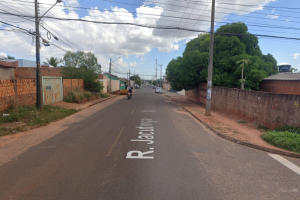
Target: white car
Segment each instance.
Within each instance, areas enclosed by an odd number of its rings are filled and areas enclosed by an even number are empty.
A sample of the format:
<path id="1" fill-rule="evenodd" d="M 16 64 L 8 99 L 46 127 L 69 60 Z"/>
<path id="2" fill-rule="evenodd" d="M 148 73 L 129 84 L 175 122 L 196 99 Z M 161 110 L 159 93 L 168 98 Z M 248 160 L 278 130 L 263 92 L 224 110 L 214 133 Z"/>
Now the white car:
<path id="1" fill-rule="evenodd" d="M 162 93 L 162 88 L 160 87 L 156 87 L 155 92 L 156 93 Z"/>

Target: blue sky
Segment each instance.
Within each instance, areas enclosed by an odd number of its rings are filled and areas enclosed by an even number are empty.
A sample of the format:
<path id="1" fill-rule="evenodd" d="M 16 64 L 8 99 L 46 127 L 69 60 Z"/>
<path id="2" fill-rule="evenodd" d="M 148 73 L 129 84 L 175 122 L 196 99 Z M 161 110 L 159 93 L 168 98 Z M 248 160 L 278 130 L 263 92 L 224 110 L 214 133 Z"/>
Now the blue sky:
<path id="1" fill-rule="evenodd" d="M 97 57 L 104 71 L 108 71 L 108 63 L 110 58 L 116 60 L 113 65 L 113 73 L 121 77 L 126 77 L 126 72 L 130 69 L 131 73 L 139 74 L 146 79 L 151 79 L 155 74 L 156 58 L 158 64 L 162 65 L 163 73 L 170 60 L 182 55 L 186 42 L 197 36 L 197 33 L 184 31 L 152 29 L 126 25 L 111 25 L 64 21 L 59 21 L 43 18 L 44 25 L 61 40 L 57 41 L 51 40 L 54 44 L 65 50 L 74 50 L 92 51 Z M 84 19 L 97 21 L 124 22 L 161 26 L 174 26 L 205 31 L 210 31 L 210 1 L 204 0 L 193 1 L 175 0 L 118 0 L 112 1 L 106 0 L 65 0 L 63 4 L 58 4 L 46 15 L 64 18 Z M 216 17 L 215 30 L 223 24 L 235 22 L 244 22 L 248 27 L 250 33 L 283 37 L 300 38 L 300 19 L 299 15 L 300 2 L 293 0 L 224 0 L 220 1 L 216 0 Z M 289 64 L 300 70 L 299 58 L 299 40 L 280 39 L 276 38 L 259 37 L 259 44 L 263 54 L 271 53 L 279 64 Z M 11 55 L 20 58 L 35 60 L 34 46 L 30 37 L 19 34 L 0 31 L 0 40 L 5 42 L 0 47 L 0 55 Z M 51 56 L 62 58 L 65 52 L 52 45 L 51 47 L 42 47 L 41 54 L 42 62 Z M 18 9 L 21 14 L 33 14 L 33 4 L 18 5 L 18 0 L 14 0 L 13 7 L 7 8 L 0 4 L 0 8 L 13 12 Z M 19 19 L 5 16 L 0 19 L 11 21 L 23 28 L 34 29 L 34 22 L 23 22 Z M 56 0 L 40 0 L 41 13 L 45 12 Z M 41 34 L 47 37 L 47 31 L 42 29 Z M 74 8 L 64 7 L 66 5 L 76 6 Z M 100 9 L 92 11 L 83 8 Z M 158 78 L 161 73 L 158 69 Z M 118 56 L 122 58 L 117 60 Z"/>

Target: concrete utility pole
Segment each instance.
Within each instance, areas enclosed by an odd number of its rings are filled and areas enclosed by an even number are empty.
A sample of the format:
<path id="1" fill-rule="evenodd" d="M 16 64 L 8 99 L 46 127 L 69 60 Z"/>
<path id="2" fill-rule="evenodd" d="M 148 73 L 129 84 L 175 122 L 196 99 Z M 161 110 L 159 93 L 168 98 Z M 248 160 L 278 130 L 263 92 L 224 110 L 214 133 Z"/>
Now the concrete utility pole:
<path id="1" fill-rule="evenodd" d="M 110 94 L 111 92 L 111 87 L 112 89 L 111 84 L 111 59 L 110 57 L 109 70 L 110 78 L 110 82 L 109 85 L 110 83 L 109 89 Z"/>
<path id="2" fill-rule="evenodd" d="M 157 81 L 157 58 L 156 60 L 156 83 Z"/>
<path id="3" fill-rule="evenodd" d="M 130 76 L 130 68 L 129 71 L 129 85 L 131 88 Z"/>
<path id="4" fill-rule="evenodd" d="M 36 41 L 36 106 L 39 111 L 40 111 L 42 106 L 41 89 L 42 88 L 40 70 L 40 48 L 39 35 L 40 37 L 39 29 L 39 25 L 38 8 L 38 4 L 37 0 L 35 0 L 35 17 Z"/>
<path id="5" fill-rule="evenodd" d="M 211 116 L 211 102 L 212 84 L 212 80 L 213 62 L 213 52 L 214 34 L 214 25 L 215 7 L 215 0 L 212 0 L 211 20 L 211 25 L 210 38 L 209 55 L 208 72 L 207 92 L 206 107 L 206 116 Z"/>

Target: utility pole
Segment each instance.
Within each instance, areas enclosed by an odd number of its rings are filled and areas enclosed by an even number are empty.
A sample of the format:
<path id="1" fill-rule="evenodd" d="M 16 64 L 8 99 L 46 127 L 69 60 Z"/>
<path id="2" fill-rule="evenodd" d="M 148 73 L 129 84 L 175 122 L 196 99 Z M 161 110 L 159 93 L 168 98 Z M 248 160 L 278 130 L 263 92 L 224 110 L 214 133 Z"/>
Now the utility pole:
<path id="1" fill-rule="evenodd" d="M 156 83 L 157 81 L 157 58 L 156 60 Z"/>
<path id="2" fill-rule="evenodd" d="M 35 18 L 36 32 L 35 30 L 36 36 L 36 106 L 39 111 L 41 111 L 42 104 L 41 91 L 42 86 L 41 82 L 40 67 L 40 48 L 39 35 L 40 37 L 39 29 L 39 25 L 38 8 L 38 4 L 37 0 L 35 0 Z"/>
<path id="3" fill-rule="evenodd" d="M 111 94 L 111 59 L 110 57 L 109 70 L 110 78 L 110 82 L 109 85 L 110 83 L 109 91 Z"/>
<path id="4" fill-rule="evenodd" d="M 208 72 L 207 92 L 206 107 L 206 111 L 205 115 L 207 116 L 211 116 L 211 102 L 212 84 L 212 80 L 213 62 L 213 52 L 214 34 L 214 25 L 215 7 L 215 0 L 212 0 L 211 20 L 211 25 L 210 38 L 209 55 Z"/>
<path id="5" fill-rule="evenodd" d="M 130 76 L 130 68 L 129 71 L 129 85 L 131 88 Z"/>

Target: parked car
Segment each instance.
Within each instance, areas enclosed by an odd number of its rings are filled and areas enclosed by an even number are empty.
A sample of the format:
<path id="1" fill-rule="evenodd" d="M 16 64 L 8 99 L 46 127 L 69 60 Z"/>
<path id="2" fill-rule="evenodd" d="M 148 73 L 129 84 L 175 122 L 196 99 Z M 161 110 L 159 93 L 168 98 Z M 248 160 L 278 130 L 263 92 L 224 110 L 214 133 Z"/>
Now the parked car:
<path id="1" fill-rule="evenodd" d="M 156 89 L 156 86 L 152 86 L 152 89 Z"/>
<path id="2" fill-rule="evenodd" d="M 135 86 L 136 89 L 140 89 L 140 86 L 138 85 Z"/>
<path id="3" fill-rule="evenodd" d="M 156 87 L 155 92 L 156 93 L 162 93 L 162 88 L 160 87 Z"/>

